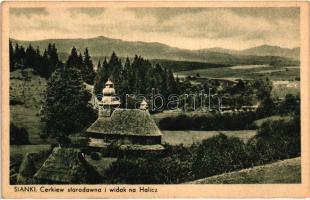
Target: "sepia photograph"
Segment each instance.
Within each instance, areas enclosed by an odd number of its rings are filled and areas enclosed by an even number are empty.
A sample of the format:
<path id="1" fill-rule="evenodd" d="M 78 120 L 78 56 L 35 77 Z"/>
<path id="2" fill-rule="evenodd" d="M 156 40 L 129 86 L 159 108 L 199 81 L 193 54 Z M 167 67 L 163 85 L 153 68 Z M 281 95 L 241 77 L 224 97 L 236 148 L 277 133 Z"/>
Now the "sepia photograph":
<path id="1" fill-rule="evenodd" d="M 15 192 L 26 197 L 27 192 L 57 192 L 56 185 L 65 186 L 76 185 L 78 189 L 70 188 L 67 192 L 107 192 L 108 188 L 82 189 L 86 185 L 114 185 L 109 192 L 122 192 L 122 185 L 139 185 L 137 193 L 157 193 L 157 188 L 147 185 L 183 185 L 189 187 L 196 185 L 261 185 L 265 184 L 300 185 L 309 181 L 302 179 L 303 160 L 302 147 L 302 134 L 308 134 L 307 128 L 302 128 L 301 116 L 309 118 L 309 110 L 304 111 L 302 94 L 308 95 L 310 87 L 301 88 L 309 78 L 309 70 L 302 73 L 302 50 L 303 38 L 301 26 L 306 23 L 301 16 L 302 5 L 290 6 L 241 6 L 212 6 L 184 4 L 160 6 L 149 4 L 82 4 L 67 3 L 47 4 L 7 4 L 4 34 L 7 65 L 2 67 L 3 76 L 8 75 L 7 106 L 7 131 L 4 143 L 8 143 L 7 157 L 9 186 L 13 187 Z M 303 175 L 309 175 L 309 171 L 303 171 Z M 124 187 L 124 192 L 128 192 L 128 188 Z M 309 142 L 309 135 L 304 142 Z"/>

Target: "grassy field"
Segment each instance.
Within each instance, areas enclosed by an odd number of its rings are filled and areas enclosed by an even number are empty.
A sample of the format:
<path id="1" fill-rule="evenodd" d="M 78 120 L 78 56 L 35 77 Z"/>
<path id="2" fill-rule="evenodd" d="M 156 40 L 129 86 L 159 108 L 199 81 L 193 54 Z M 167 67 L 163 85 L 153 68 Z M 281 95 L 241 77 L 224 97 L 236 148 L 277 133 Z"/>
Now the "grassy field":
<path id="1" fill-rule="evenodd" d="M 27 80 L 23 80 L 20 69 L 10 73 L 10 99 L 21 103 L 14 105 L 10 105 L 10 119 L 16 126 L 20 127 L 24 127 L 27 131 L 29 135 L 30 142 L 33 144 L 38 144 L 42 143 L 39 135 L 41 131 L 41 125 L 40 118 L 41 120 L 40 111 L 43 104 L 44 92 L 46 88 L 46 79 L 45 79 L 33 74 L 33 70 L 27 68 L 26 72 Z"/>
<path id="2" fill-rule="evenodd" d="M 253 79 L 260 76 L 268 76 L 273 80 L 296 80 L 294 79 L 300 77 L 300 70 L 298 67 L 294 68 L 295 67 L 280 66 L 272 66 L 258 65 L 259 67 L 250 66 L 246 66 L 243 68 L 239 66 L 227 67 L 210 68 L 193 70 L 185 71 L 175 72 L 175 74 L 183 77 L 183 76 L 187 76 L 199 74 L 201 76 L 199 77 L 218 78 L 223 78 L 246 79 Z"/>
<path id="3" fill-rule="evenodd" d="M 41 108 L 47 83 L 46 79 L 43 78 L 37 75 L 35 75 L 32 69 L 24 69 L 25 75 L 26 76 L 22 76 L 22 74 L 21 70 L 17 70 L 10 73 L 10 99 L 14 99 L 18 101 L 23 102 L 23 106 L 31 108 L 33 108 L 37 111 Z"/>
<path id="4" fill-rule="evenodd" d="M 42 143 L 42 141 L 40 137 L 40 133 L 42 129 L 41 125 L 40 118 L 32 108 L 26 108 L 25 106 L 21 105 L 18 105 L 14 106 L 10 106 L 10 116 L 11 122 L 13 122 L 16 126 L 20 127 L 24 127 L 27 131 L 29 135 L 29 139 L 31 144 L 38 144 Z"/>
<path id="5" fill-rule="evenodd" d="M 222 133 L 226 135 L 231 137 L 232 136 L 237 137 L 243 140 L 244 141 L 246 141 L 252 137 L 256 134 L 256 130 L 248 130 L 228 131 L 193 131 L 189 130 L 187 131 L 162 131 L 163 135 L 162 137 L 162 141 L 163 143 L 167 143 L 171 145 L 177 145 L 182 144 L 185 146 L 189 146 L 193 144 L 194 143 L 198 143 L 205 139 L 207 139 L 211 137 L 219 134 Z"/>
<path id="6" fill-rule="evenodd" d="M 285 120 L 289 120 L 291 118 L 288 116 L 282 116 L 278 115 L 274 115 L 272 116 L 260 119 L 254 121 L 254 124 L 257 126 L 261 126 L 264 122 L 269 121 L 281 120 L 281 119 Z"/>
<path id="7" fill-rule="evenodd" d="M 254 184 L 261 183 L 259 184 L 288 183 L 301 183 L 301 162 L 300 157 L 297 158 L 289 159 L 265 165 L 255 167 L 233 172 L 214 176 L 190 182 L 192 184 Z"/>

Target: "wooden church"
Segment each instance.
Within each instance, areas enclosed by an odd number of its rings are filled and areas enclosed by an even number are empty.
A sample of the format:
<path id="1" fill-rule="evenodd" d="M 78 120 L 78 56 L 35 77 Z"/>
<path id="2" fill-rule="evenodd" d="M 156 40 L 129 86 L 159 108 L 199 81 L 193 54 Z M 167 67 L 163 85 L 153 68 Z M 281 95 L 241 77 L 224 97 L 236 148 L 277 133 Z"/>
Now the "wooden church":
<path id="1" fill-rule="evenodd" d="M 112 82 L 108 79 L 103 90 L 103 98 L 98 103 L 98 118 L 87 130 L 87 134 L 89 138 L 89 146 L 93 147 L 102 148 L 106 147 L 112 143 L 117 144 L 121 149 L 138 150 L 163 150 L 161 143 L 162 134 L 154 121 L 151 117 L 148 111 L 148 107 L 146 101 L 142 101 L 140 105 L 140 109 L 122 109 L 118 108 L 120 105 L 120 101 L 115 96 L 115 90 Z"/>

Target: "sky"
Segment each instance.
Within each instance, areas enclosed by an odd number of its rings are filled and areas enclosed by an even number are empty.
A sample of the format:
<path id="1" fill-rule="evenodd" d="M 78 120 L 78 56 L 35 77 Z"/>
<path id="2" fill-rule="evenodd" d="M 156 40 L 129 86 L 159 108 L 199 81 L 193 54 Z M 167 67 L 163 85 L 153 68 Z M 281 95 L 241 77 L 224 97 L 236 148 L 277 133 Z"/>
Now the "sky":
<path id="1" fill-rule="evenodd" d="M 78 7 L 71 8 L 65 7 L 44 7 L 28 8 L 10 8 L 10 37 L 15 39 L 24 40 L 57 39 L 55 38 L 88 38 L 102 36 L 129 41 L 160 42 L 175 47 L 187 49 L 199 49 L 217 47 L 232 49 L 244 49 L 264 44 L 290 48 L 298 47 L 300 39 L 299 26 L 299 8 L 116 8 L 90 7 L 86 8 Z"/>

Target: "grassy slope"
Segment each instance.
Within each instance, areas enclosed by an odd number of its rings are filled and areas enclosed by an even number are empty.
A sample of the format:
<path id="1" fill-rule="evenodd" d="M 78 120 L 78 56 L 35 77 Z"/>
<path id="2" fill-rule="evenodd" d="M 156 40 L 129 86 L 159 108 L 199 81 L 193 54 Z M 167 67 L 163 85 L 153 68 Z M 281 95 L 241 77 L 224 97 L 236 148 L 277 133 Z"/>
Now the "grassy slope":
<path id="1" fill-rule="evenodd" d="M 193 144 L 194 143 L 198 143 L 205 139 L 207 139 L 214 136 L 220 134 L 218 133 L 222 133 L 230 137 L 234 136 L 239 138 L 243 140 L 244 141 L 246 141 L 252 137 L 256 134 L 256 130 L 248 130 L 228 131 L 193 131 L 187 130 L 189 131 L 162 131 L 163 135 L 162 137 L 162 141 L 163 143 L 167 143 L 171 145 L 177 145 L 182 144 L 185 146 L 189 146 Z"/>
<path id="2" fill-rule="evenodd" d="M 192 184 L 249 184 L 262 183 L 266 184 L 277 183 L 301 183 L 301 162 L 300 157 L 296 158 L 280 161 L 270 164 L 264 165 L 237 171 L 214 176 L 190 182 Z"/>
<path id="3" fill-rule="evenodd" d="M 46 86 L 46 81 L 45 79 L 33 74 L 31 70 L 27 70 L 29 78 L 27 81 L 24 81 L 21 76 L 21 71 L 19 70 L 10 73 L 10 98 L 13 98 L 21 102 L 26 102 L 21 105 L 10 105 L 10 119 L 13 123 L 19 127 L 23 127 L 27 130 L 29 134 L 30 142 L 34 144 L 37 144 L 42 142 L 38 134 L 41 132 L 40 114 L 40 110 L 43 104 L 42 102 L 44 97 L 44 93 Z M 25 100 L 23 97 L 23 90 L 25 93 Z"/>

